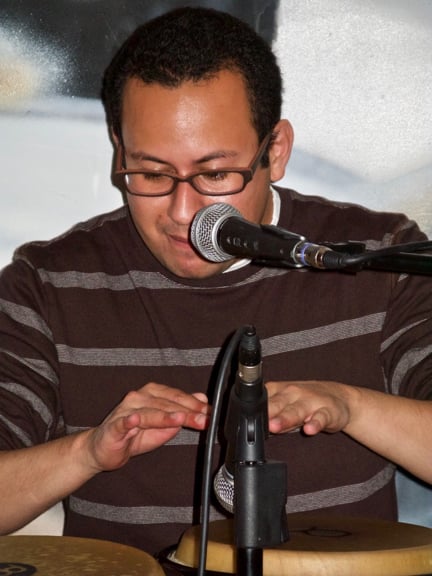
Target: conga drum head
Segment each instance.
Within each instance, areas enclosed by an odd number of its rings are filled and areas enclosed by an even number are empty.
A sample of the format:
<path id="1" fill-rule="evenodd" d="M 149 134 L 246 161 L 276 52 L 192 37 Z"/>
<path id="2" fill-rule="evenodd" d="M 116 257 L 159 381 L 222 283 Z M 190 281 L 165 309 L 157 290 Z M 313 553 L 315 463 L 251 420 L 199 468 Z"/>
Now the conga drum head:
<path id="1" fill-rule="evenodd" d="M 0 574 L 11 574 L 23 576 L 41 575 L 46 576 L 80 576 L 84 574 L 95 576 L 163 576 L 164 572 L 156 560 L 146 553 L 140 550 L 129 546 L 102 540 L 72 537 L 56 536 L 34 536 L 12 535 L 0 537 Z"/>
<path id="2" fill-rule="evenodd" d="M 432 574 L 432 530 L 425 527 L 381 520 L 344 517 L 328 517 L 298 514 L 291 514 L 287 516 L 290 540 L 276 548 L 263 550 L 263 576 L 411 576 Z M 206 569 L 211 571 L 235 574 L 235 547 L 232 521 L 226 520 L 210 522 Z M 171 559 L 181 565 L 196 567 L 199 555 L 200 527 L 196 525 L 185 532 L 175 552 Z"/>

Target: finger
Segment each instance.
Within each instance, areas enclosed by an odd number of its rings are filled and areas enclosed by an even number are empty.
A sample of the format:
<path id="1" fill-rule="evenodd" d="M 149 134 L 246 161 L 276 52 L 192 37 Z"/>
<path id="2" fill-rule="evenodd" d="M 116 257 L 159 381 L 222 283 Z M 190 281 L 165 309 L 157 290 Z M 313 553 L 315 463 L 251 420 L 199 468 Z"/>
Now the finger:
<path id="1" fill-rule="evenodd" d="M 202 403 L 206 405 L 208 405 L 208 399 L 207 395 L 201 392 L 195 392 L 197 393 L 193 393 L 192 396 L 199 400 Z"/>
<path id="2" fill-rule="evenodd" d="M 112 423 L 112 429 L 117 435 L 119 439 L 133 436 L 137 431 L 141 430 L 157 428 L 180 428 L 184 423 L 187 415 L 183 412 L 165 412 L 160 410 L 150 409 L 137 410 L 127 415 L 115 419 Z"/>
<path id="3" fill-rule="evenodd" d="M 312 414 L 305 418 L 304 422 L 303 431 L 309 435 L 313 435 L 317 433 L 322 431 L 331 432 L 336 432 L 339 428 L 332 417 L 331 411 L 323 407 L 316 411 Z"/>
<path id="4" fill-rule="evenodd" d="M 210 414 L 210 408 L 207 396 L 203 393 L 198 392 L 191 394 L 184 393 L 183 391 L 177 391 L 172 400 L 180 406 L 180 407 L 189 409 L 191 411 L 204 414 Z"/>
<path id="5" fill-rule="evenodd" d="M 209 418 L 207 414 L 185 410 L 181 410 L 173 412 L 169 412 L 151 409 L 145 409 L 135 412 L 138 416 L 138 424 L 135 413 L 128 416 L 125 426 L 130 428 L 137 427 L 140 429 L 157 429 L 174 428 L 179 429 L 181 426 L 201 430 L 207 426 Z"/>
<path id="6" fill-rule="evenodd" d="M 187 409 L 195 412 L 204 413 L 209 413 L 209 407 L 207 397 L 201 393 L 189 394 L 181 390 L 162 385 L 152 383 L 146 385 L 140 392 L 144 393 L 144 398 L 151 397 L 153 406 L 169 412 L 173 412 L 177 410 Z M 144 403 L 148 406 L 148 398 Z"/>
<path id="7" fill-rule="evenodd" d="M 288 402 L 286 398 L 280 394 L 278 394 L 268 398 L 268 415 L 271 420 L 283 414 L 288 409 L 293 411 L 293 405 L 289 406 Z"/>
<path id="8" fill-rule="evenodd" d="M 199 413 L 187 413 L 186 416 L 185 422 L 182 426 L 198 430 L 202 430 L 206 429 L 209 423 L 210 419 L 209 414 Z"/>
<path id="9" fill-rule="evenodd" d="M 319 418 L 311 418 L 311 419 L 305 422 L 303 426 L 303 432 L 307 435 L 311 435 L 309 436 L 315 435 L 322 431 L 324 428 L 322 423 Z"/>
<path id="10" fill-rule="evenodd" d="M 297 431 L 301 428 L 303 422 L 296 419 L 295 421 L 291 419 L 289 420 L 285 419 L 281 417 L 277 417 L 269 420 L 269 429 L 270 433 L 275 434 Z"/>
<path id="11" fill-rule="evenodd" d="M 178 428 L 185 424 L 187 414 L 183 411 L 179 411 L 169 412 L 151 409 L 146 409 L 138 411 L 139 421 L 139 428 L 143 429 L 154 428 Z"/>
<path id="12" fill-rule="evenodd" d="M 307 415 L 306 406 L 301 402 L 294 402 L 291 404 L 288 403 L 288 398 L 283 395 L 279 394 L 272 397 L 269 402 L 268 409 L 270 431 L 273 432 L 289 431 L 297 428 L 303 424 Z"/>

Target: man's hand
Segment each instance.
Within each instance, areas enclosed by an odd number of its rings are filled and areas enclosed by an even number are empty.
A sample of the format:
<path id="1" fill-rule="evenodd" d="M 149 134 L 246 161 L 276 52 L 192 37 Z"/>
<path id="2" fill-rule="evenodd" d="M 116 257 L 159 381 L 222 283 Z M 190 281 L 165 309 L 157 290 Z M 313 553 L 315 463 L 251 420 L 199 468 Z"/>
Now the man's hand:
<path id="1" fill-rule="evenodd" d="M 119 468 L 134 456 L 157 448 L 175 436 L 183 426 L 202 431 L 207 425 L 210 409 L 206 396 L 201 393 L 191 395 L 169 387 L 151 383 L 134 392 L 130 392 L 98 427 L 28 448 L 0 452 L 0 492 L 2 496 L 2 515 L 0 519 L 0 534 L 7 534 L 23 526 L 54 504 L 72 493 L 98 473 Z"/>
<path id="2" fill-rule="evenodd" d="M 270 382 L 266 384 L 268 392 L 269 430 L 273 433 L 282 433 L 301 428 L 306 435 L 313 435 L 323 431 L 331 433 L 342 431 L 360 443 L 425 481 L 432 484 L 432 460 L 430 456 L 430 440 L 432 433 L 432 402 L 428 400 L 417 400 L 335 382 L 321 381 L 297 381 L 295 382 Z"/>
<path id="3" fill-rule="evenodd" d="M 139 390 L 128 393 L 124 399 L 99 426 L 90 430 L 87 437 L 90 465 L 94 467 L 96 472 L 116 469 L 122 466 L 132 457 L 152 450 L 164 444 L 175 436 L 183 426 L 198 430 L 204 430 L 208 423 L 210 408 L 206 397 L 203 393 L 188 394 L 180 390 L 154 383 L 149 383 Z"/>
<path id="4" fill-rule="evenodd" d="M 300 382 L 270 382 L 266 384 L 269 402 L 269 426 L 270 432 L 275 433 L 287 432 L 302 427 L 305 434 L 312 435 L 322 431 L 329 432 L 336 432 L 344 429 L 350 420 L 350 395 L 354 389 L 350 390 L 348 386 L 334 382 L 308 381 Z"/>

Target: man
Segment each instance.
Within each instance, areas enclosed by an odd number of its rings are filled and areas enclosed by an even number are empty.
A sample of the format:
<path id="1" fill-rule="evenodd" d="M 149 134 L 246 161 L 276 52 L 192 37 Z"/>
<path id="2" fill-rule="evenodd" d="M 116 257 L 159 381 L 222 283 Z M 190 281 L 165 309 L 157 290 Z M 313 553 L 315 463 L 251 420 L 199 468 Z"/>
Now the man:
<path id="1" fill-rule="evenodd" d="M 360 240 L 376 246 L 424 239 L 415 224 L 400 215 L 374 213 L 356 206 L 340 205 L 270 186 L 283 177 L 294 137 L 289 121 L 281 119 L 281 75 L 269 46 L 244 24 L 227 15 L 213 10 L 185 8 L 165 15 L 140 27 L 121 49 L 106 73 L 103 96 L 116 154 L 116 172 L 127 192 L 127 206 L 79 225 L 55 240 L 22 246 L 0 278 L 1 408 L 0 417 L 2 533 L 13 531 L 55 503 L 66 498 L 65 534 L 104 538 L 132 544 L 152 553 L 176 542 L 185 528 L 198 519 L 202 446 L 220 354 L 234 330 L 246 324 L 255 325 L 262 344 L 271 436 L 267 443 L 268 457 L 289 462 L 287 511 L 323 510 L 329 513 L 395 518 L 394 468 L 397 464 L 430 483 L 432 479 L 429 439 L 432 431 L 431 383 L 432 371 L 432 302 L 429 279 L 366 271 L 356 274 L 261 267 L 245 261 L 210 262 L 197 254 L 190 241 L 190 225 L 199 209 L 219 201 L 233 205 L 251 222 L 277 224 L 316 241 Z"/>

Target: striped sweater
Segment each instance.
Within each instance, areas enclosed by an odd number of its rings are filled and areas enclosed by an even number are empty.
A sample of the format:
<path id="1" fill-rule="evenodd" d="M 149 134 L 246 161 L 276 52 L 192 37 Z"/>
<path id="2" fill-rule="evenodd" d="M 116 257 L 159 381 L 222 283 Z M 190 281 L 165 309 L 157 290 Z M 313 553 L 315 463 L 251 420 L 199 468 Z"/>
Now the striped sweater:
<path id="1" fill-rule="evenodd" d="M 431 396 L 432 352 L 432 295 L 429 278 L 365 271 L 354 274 L 303 269 L 260 267 L 253 264 L 206 280 L 181 280 L 163 268 L 146 248 L 133 225 L 127 206 L 78 225 L 53 241 L 29 243 L 16 251 L 13 262 L 0 273 L 0 449 L 12 449 L 37 444 L 98 425 L 128 392 L 152 380 L 190 392 L 203 391 L 211 396 L 220 356 L 231 334 L 246 323 L 255 325 L 262 344 L 264 380 L 324 379 L 422 399 Z M 190 524 L 198 521 L 204 434 L 186 429 L 165 446 L 133 459 L 119 471 L 100 473 L 67 499 L 65 534 L 108 539 L 133 545 L 153 553 L 175 542 Z M 395 519 L 394 465 L 340 433 L 306 437 L 300 432 L 271 436 L 266 443 L 266 457 L 288 462 L 288 512 L 315 511 Z M 424 239 L 415 224 L 401 215 L 376 213 L 354 205 L 336 203 L 282 189 L 280 226 L 306 236 L 310 241 L 364 241 L 370 249 L 391 243 Z M 221 517 L 221 511 L 214 506 L 211 518 Z"/>

